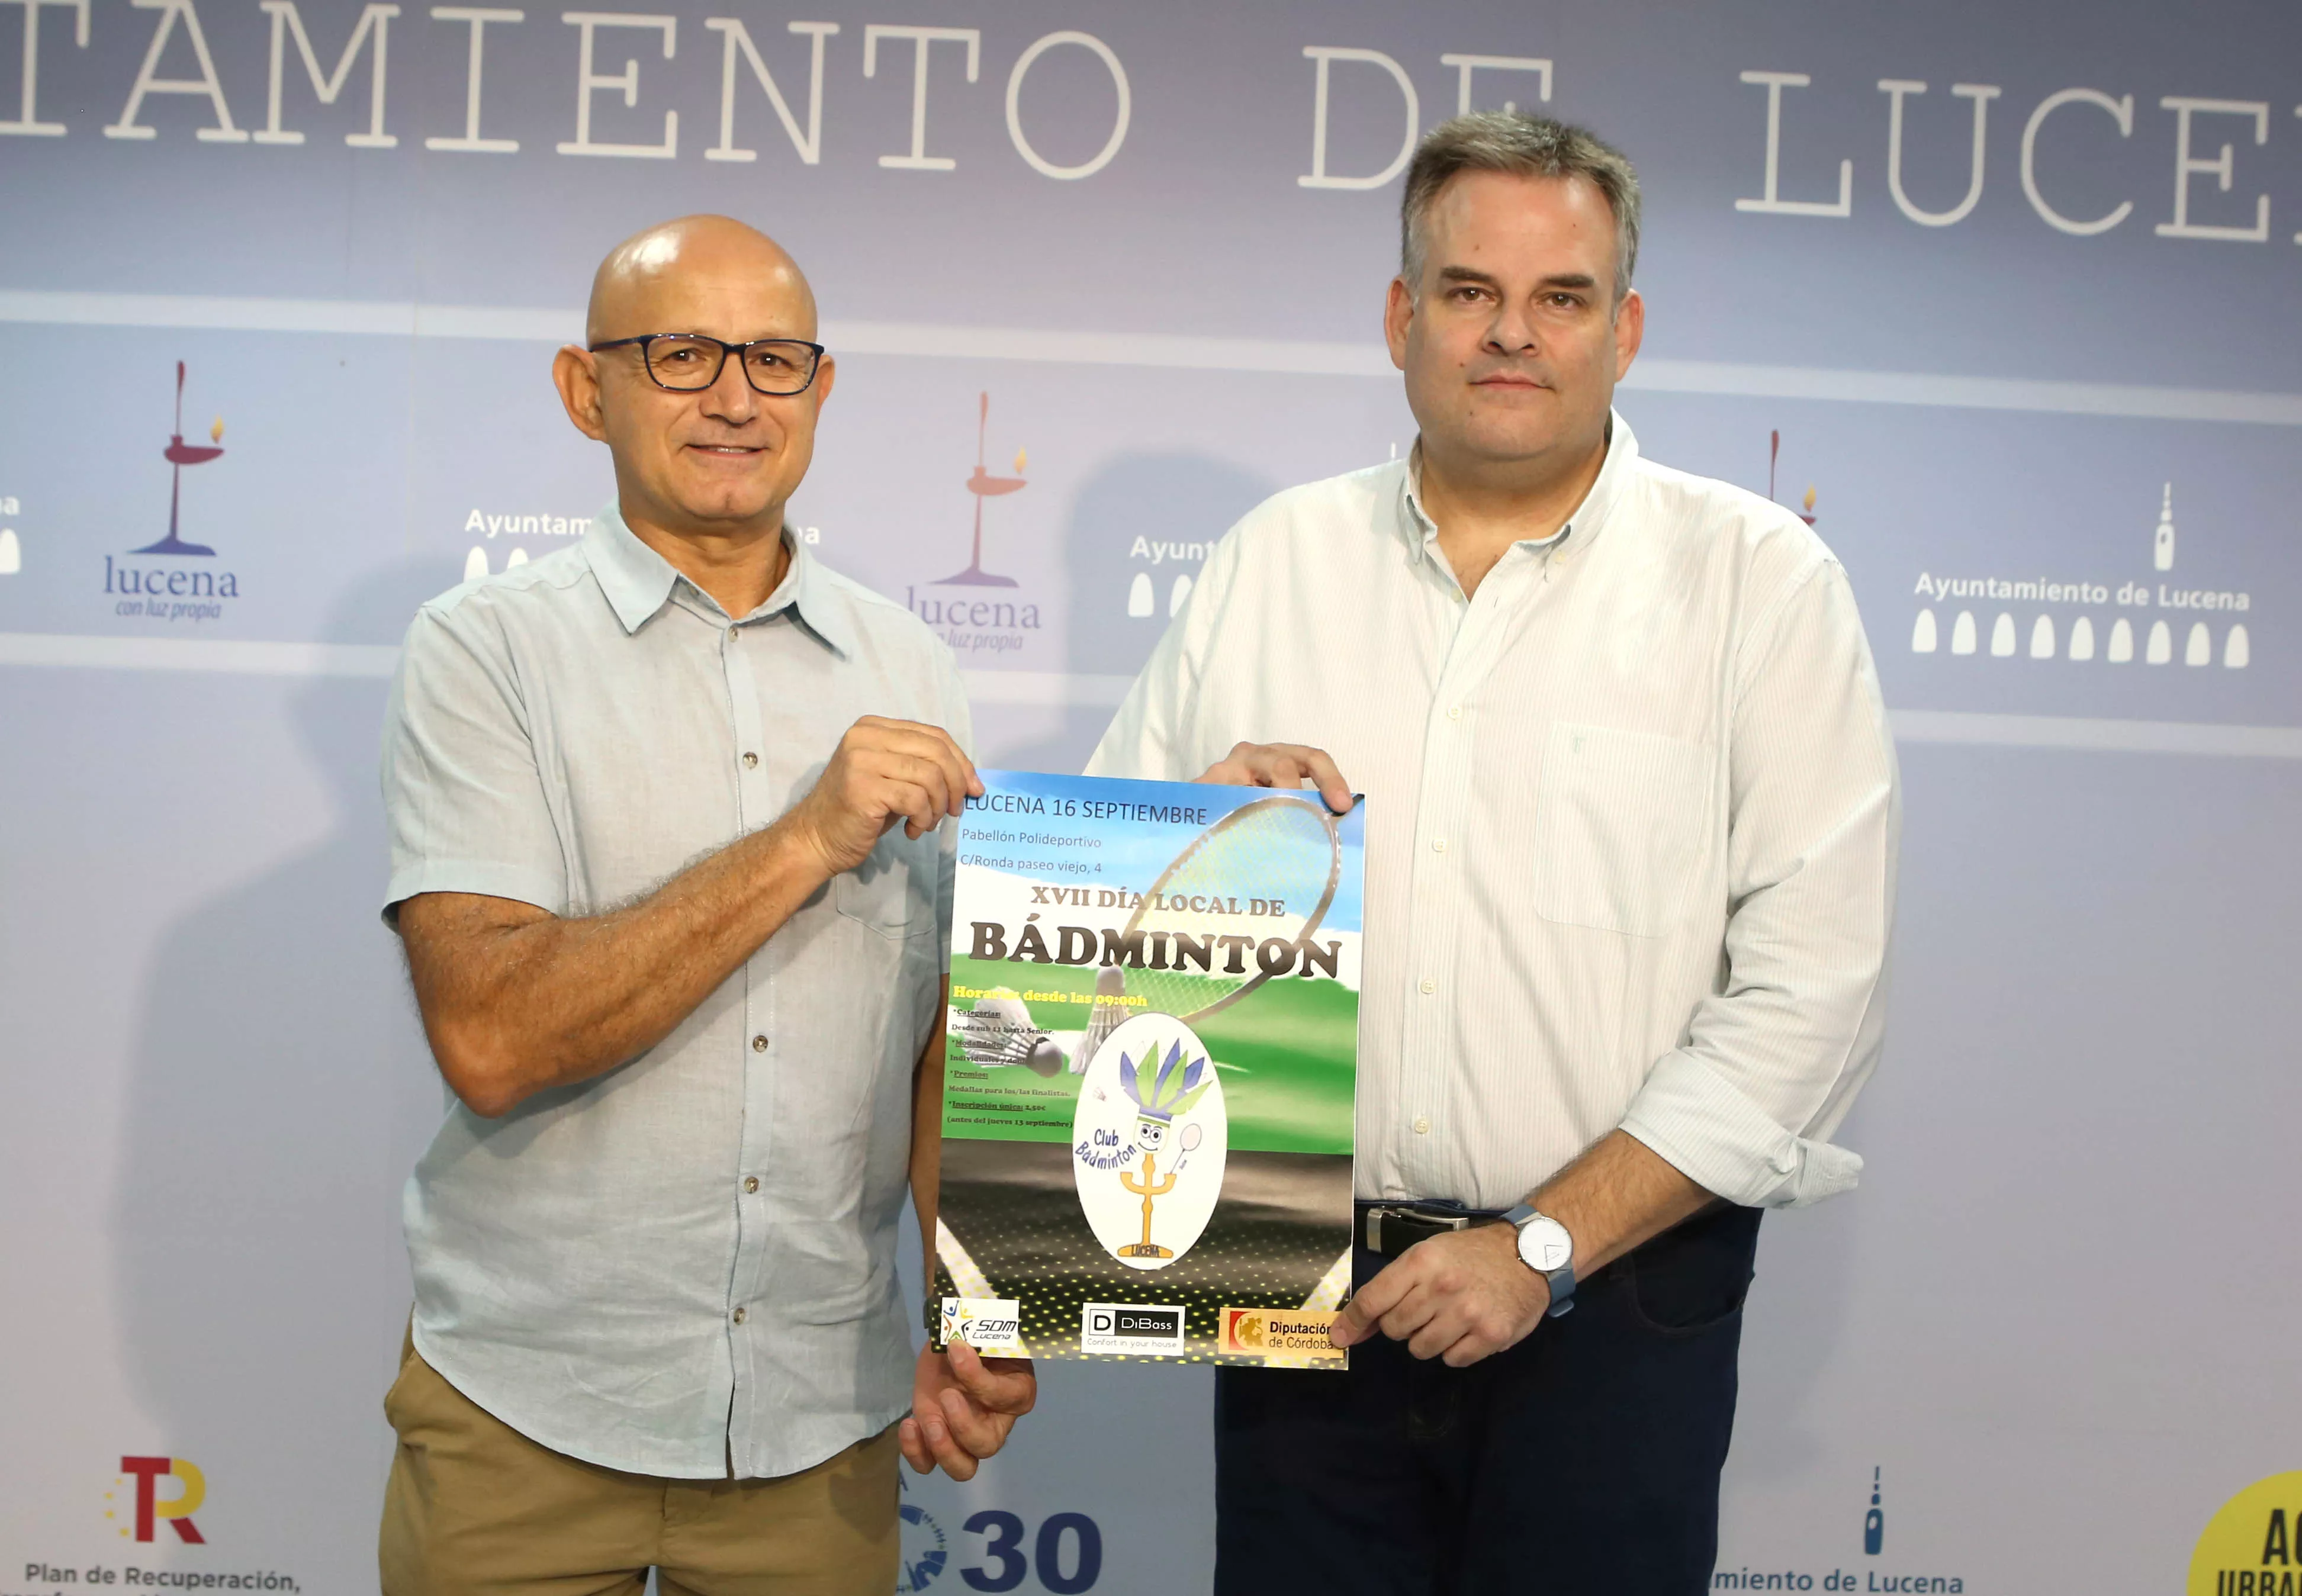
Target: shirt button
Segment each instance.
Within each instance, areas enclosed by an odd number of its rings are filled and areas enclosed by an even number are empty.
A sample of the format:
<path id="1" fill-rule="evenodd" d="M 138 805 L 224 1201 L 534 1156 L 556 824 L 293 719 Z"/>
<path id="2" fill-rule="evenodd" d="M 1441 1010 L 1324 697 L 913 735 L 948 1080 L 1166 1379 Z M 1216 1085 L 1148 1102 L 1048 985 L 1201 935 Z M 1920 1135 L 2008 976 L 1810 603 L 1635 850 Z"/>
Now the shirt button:
<path id="1" fill-rule="evenodd" d="M 745 1178 L 744 1183 L 744 1190 L 748 1194 L 754 1194 L 759 1190 L 760 1183 L 758 1177 L 753 1176 Z"/>
<path id="2" fill-rule="evenodd" d="M 763 1053 L 769 1048 L 769 1038 L 763 1034 L 754 1036 L 752 1040 L 752 1048 L 756 1053 Z"/>
<path id="3" fill-rule="evenodd" d="M 742 756 L 743 764 L 748 769 L 756 769 L 759 763 L 759 756 L 754 752 L 745 752 Z"/>
<path id="4" fill-rule="evenodd" d="M 1426 977 L 1422 979 L 1419 984 L 1420 991 L 1426 995 L 1435 993 L 1437 984 L 1434 979 Z"/>
<path id="5" fill-rule="evenodd" d="M 746 1316 L 746 1310 L 739 1306 L 733 1312 L 731 1317 L 734 1323 L 740 1325 L 745 1322 Z"/>
<path id="6" fill-rule="evenodd" d="M 1451 721 L 1459 721 L 1462 716 L 1462 707 L 1458 705 L 1449 707 L 1447 712 L 1448 718 Z"/>
<path id="7" fill-rule="evenodd" d="M 1428 1133 L 1430 1129 L 1430 1121 L 1427 1117 L 1419 1116 L 1413 1121 L 1412 1128 L 1417 1135 L 1424 1135 Z"/>
<path id="8" fill-rule="evenodd" d="M 1434 838 L 1432 844 L 1432 851 L 1442 853 L 1446 851 L 1447 844 L 1444 838 Z"/>

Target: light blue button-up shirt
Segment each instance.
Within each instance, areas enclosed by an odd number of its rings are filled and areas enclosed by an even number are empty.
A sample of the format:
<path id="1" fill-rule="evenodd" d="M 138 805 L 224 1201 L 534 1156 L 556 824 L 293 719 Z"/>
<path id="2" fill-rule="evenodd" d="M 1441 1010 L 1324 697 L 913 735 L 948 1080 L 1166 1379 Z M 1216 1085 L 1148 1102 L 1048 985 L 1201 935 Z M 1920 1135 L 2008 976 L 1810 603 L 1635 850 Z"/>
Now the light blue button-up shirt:
<path id="1" fill-rule="evenodd" d="M 416 1286 L 414 1342 L 429 1364 L 480 1406 L 545 1447 L 619 1470 L 678 1478 L 776 1476 L 811 1467 L 909 1410 L 911 1315 L 899 1298 L 895 1247 L 907 1176 L 912 1070 L 936 1020 L 953 872 L 948 827 L 913 842 L 895 827 L 861 869 L 834 878 L 657 1046 L 601 1077 L 537 1095 L 496 1121 L 455 1106 L 407 1185 L 404 1209 Z M 382 769 L 392 854 L 388 904 L 433 890 L 501 895 L 569 917 L 594 914 L 650 891 L 697 859 L 767 825 L 811 788 L 844 732 L 865 713 L 930 723 L 970 742 L 966 701 L 947 648 L 910 613 L 824 567 L 794 539 L 788 576 L 760 609 L 735 620 L 632 533 L 611 507 L 577 546 L 451 592 L 424 606 L 408 633 L 387 722 Z"/>

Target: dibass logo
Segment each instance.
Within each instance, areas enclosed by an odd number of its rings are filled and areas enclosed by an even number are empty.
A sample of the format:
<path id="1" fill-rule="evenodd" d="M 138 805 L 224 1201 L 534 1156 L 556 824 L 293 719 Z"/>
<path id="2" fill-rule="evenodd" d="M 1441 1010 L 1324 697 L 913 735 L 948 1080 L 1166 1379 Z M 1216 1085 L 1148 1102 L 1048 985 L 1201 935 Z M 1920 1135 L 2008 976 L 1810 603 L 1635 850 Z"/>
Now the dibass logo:
<path id="1" fill-rule="evenodd" d="M 159 1520 L 167 1522 L 181 1542 L 205 1545 L 205 1539 L 190 1516 L 204 1504 L 206 1490 L 204 1473 L 189 1460 L 163 1457 L 124 1456 L 120 1459 L 121 1474 L 114 1479 L 115 1490 L 105 1493 L 106 1502 L 115 1502 L 130 1479 L 133 1478 L 135 1498 L 133 1539 L 139 1542 L 154 1542 Z M 174 1494 L 164 1499 L 160 1493 L 160 1483 L 164 1480 L 175 1482 Z M 107 1508 L 105 1518 L 117 1520 L 119 1508 Z M 123 1539 L 132 1534 L 130 1527 L 123 1525 L 118 1531 Z"/>

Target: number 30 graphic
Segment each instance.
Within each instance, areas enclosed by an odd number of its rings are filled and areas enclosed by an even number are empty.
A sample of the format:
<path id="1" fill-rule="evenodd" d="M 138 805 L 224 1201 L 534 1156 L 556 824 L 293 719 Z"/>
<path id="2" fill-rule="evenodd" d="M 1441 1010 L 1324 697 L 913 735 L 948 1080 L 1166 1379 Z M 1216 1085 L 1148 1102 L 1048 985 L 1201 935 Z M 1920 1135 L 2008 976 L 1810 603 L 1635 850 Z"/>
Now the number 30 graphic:
<path id="1" fill-rule="evenodd" d="M 1025 1525 L 1020 1516 L 1003 1510 L 982 1510 L 967 1518 L 963 1529 L 984 1536 L 987 1564 L 961 1568 L 962 1578 L 975 1591 L 996 1593 L 1017 1590 L 1035 1563 L 1041 1585 L 1057 1596 L 1075 1596 L 1090 1589 L 1099 1576 L 1102 1556 L 1099 1529 L 1093 1519 L 1081 1513 L 1067 1512 L 1052 1515 L 1040 1525 L 1029 1558 L 1022 1550 Z M 1074 1548 L 1064 1547 L 1066 1534 L 1075 1537 Z M 1069 1572 L 1065 1572 L 1066 1550 L 1071 1550 Z"/>

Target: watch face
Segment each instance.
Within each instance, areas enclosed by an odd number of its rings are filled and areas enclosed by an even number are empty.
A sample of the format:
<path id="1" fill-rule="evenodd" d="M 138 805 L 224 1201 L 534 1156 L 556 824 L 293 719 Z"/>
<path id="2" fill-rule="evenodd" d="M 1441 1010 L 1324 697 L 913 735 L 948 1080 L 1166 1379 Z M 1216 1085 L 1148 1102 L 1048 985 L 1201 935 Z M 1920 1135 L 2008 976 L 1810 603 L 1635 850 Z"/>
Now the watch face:
<path id="1" fill-rule="evenodd" d="M 1519 1232 L 1519 1251 L 1523 1259 L 1537 1271 L 1548 1274 L 1566 1266 L 1572 1256 L 1572 1241 L 1565 1228 L 1554 1220 L 1539 1216 L 1524 1224 Z"/>

